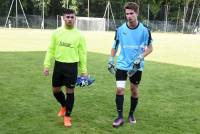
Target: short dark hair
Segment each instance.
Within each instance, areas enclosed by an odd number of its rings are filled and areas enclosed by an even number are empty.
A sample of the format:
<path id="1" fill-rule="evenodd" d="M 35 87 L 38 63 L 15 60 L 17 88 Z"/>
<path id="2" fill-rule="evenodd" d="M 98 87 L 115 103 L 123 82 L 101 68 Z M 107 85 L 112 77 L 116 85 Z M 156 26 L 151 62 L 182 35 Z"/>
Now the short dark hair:
<path id="1" fill-rule="evenodd" d="M 65 14 L 75 14 L 75 11 L 72 9 L 67 9 L 62 13 Z"/>
<path id="2" fill-rule="evenodd" d="M 133 2 L 127 2 L 124 6 L 124 11 L 127 9 L 135 10 L 133 11 L 139 14 L 139 5 L 137 3 Z"/>

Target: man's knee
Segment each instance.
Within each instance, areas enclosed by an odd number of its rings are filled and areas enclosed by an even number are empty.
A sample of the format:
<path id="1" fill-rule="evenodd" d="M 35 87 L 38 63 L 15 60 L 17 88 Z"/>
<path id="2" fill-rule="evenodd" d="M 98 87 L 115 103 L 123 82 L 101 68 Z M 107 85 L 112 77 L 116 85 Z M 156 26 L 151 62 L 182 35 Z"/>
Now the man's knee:
<path id="1" fill-rule="evenodd" d="M 52 91 L 53 89 L 53 93 L 57 93 L 61 91 L 61 87 L 53 87 Z"/>
<path id="2" fill-rule="evenodd" d="M 138 85 L 134 84 L 131 84 L 131 93 L 133 97 L 138 97 Z"/>
<path id="3" fill-rule="evenodd" d="M 73 93 L 74 93 L 74 88 L 66 88 L 66 92 L 70 94 Z"/>
<path id="4" fill-rule="evenodd" d="M 123 95 L 124 93 L 124 88 L 117 88 L 116 93 L 118 95 Z"/>
<path id="5" fill-rule="evenodd" d="M 139 97 L 138 96 L 138 92 L 137 91 L 133 91 L 135 92 L 132 92 L 131 96 L 135 98 Z"/>

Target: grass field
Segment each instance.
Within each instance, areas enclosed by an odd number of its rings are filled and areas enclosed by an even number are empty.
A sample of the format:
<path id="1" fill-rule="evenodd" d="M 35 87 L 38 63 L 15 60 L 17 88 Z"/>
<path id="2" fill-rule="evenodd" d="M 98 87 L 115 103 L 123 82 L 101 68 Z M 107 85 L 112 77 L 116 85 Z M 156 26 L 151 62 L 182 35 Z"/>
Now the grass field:
<path id="1" fill-rule="evenodd" d="M 177 38 L 190 36 L 192 39 L 182 43 L 176 42 L 174 37 L 174 47 L 170 38 L 168 42 L 162 42 L 158 43 L 157 38 L 161 40 L 168 39 L 162 34 L 158 34 L 154 33 L 155 47 L 154 52 L 150 58 L 146 61 L 145 69 L 140 87 L 140 95 L 139 104 L 136 113 L 137 123 L 135 126 L 131 126 L 126 122 L 123 127 L 116 129 L 112 128 L 112 122 L 116 115 L 114 99 L 115 99 L 115 86 L 114 77 L 108 73 L 106 68 L 108 55 L 107 55 L 112 39 L 105 40 L 114 33 L 105 33 L 106 36 L 101 37 L 99 32 L 93 35 L 100 35 L 92 38 L 90 33 L 85 33 L 88 38 L 88 46 L 90 51 L 88 55 L 88 69 L 91 75 L 96 78 L 96 82 L 92 87 L 82 88 L 76 88 L 75 106 L 73 112 L 73 124 L 72 128 L 68 129 L 63 126 L 62 118 L 56 116 L 59 106 L 53 97 L 51 90 L 51 77 L 44 77 L 42 74 L 43 67 L 44 51 L 47 47 L 50 31 L 45 31 L 41 32 L 37 30 L 32 30 L 28 32 L 23 30 L 19 30 L 15 32 L 11 31 L 5 31 L 0 29 L 1 36 L 0 43 L 0 73 L 0 84 L 1 88 L 0 93 L 0 134 L 46 134 L 50 133 L 55 134 L 64 134 L 68 133 L 79 134 L 107 134 L 111 133 L 122 134 L 178 134 L 198 134 L 200 131 L 200 89 L 199 81 L 200 77 L 199 61 L 200 57 L 196 49 L 200 47 L 196 41 L 200 39 L 195 35 L 177 35 Z M 127 84 L 124 109 L 126 118 L 129 110 L 130 92 Z M 171 55 L 164 52 L 167 51 L 176 54 L 175 49 L 180 48 L 179 43 L 186 47 L 179 53 L 185 53 L 187 49 L 187 54 L 179 55 Z M 159 55 L 164 55 L 162 57 L 170 60 L 160 62 Z M 185 62 L 193 56 L 195 57 L 189 65 Z M 97 38 L 104 39 L 102 42 L 96 42 Z M 35 51 L 33 52 L 13 52 L 15 51 Z M 178 62 L 173 64 L 175 56 Z M 173 37 L 175 34 L 169 34 L 169 37 Z M 93 41 L 99 45 L 93 46 Z M 187 44 L 191 44 L 192 47 L 187 47 Z M 108 45 L 108 48 L 102 47 Z M 14 51 L 12 52 L 4 52 L 6 51 Z"/>
<path id="2" fill-rule="evenodd" d="M 149 56 L 148 56 L 147 60 L 173 64 L 187 66 L 196 67 L 200 68 L 200 57 L 199 53 L 200 47 L 200 35 L 181 34 L 171 33 L 152 33 L 153 38 L 154 52 Z M 0 52 L 3 51 L 46 51 L 49 43 L 50 37 L 52 30 L 37 30 L 29 29 L 31 30 L 23 29 L 12 30 L 6 29 L 0 29 Z M 106 54 L 110 53 L 110 49 L 114 38 L 114 32 L 83 32 L 84 36 L 85 35 L 88 46 L 88 51 Z"/>

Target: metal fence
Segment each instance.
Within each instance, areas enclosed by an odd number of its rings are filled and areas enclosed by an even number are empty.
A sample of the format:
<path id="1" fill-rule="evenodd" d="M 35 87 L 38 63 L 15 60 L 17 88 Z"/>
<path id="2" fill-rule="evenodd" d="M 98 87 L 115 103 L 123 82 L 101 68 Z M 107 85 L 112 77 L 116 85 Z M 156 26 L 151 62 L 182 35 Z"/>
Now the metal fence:
<path id="1" fill-rule="evenodd" d="M 9 27 L 9 23 L 12 28 L 26 28 L 28 27 L 26 23 L 26 21 L 23 15 L 18 15 L 17 24 L 16 22 L 16 18 L 11 16 L 7 19 L 9 20 L 7 24 L 6 23 L 6 17 L 0 17 L 0 27 Z M 43 18 L 41 16 L 37 15 L 26 15 L 27 20 L 30 28 L 39 29 L 41 28 L 42 20 Z M 47 17 L 49 18 L 45 18 L 44 25 L 45 27 L 43 28 L 48 29 L 55 29 L 57 26 L 57 18 L 55 17 Z"/>
<path id="2" fill-rule="evenodd" d="M 195 22 L 190 23 L 190 26 L 186 21 L 184 25 L 186 27 L 183 27 L 183 23 L 177 23 L 169 21 L 166 24 L 166 21 L 155 21 L 143 20 L 141 22 L 148 26 L 152 31 L 165 32 L 173 32 L 192 33 L 199 33 L 200 31 L 200 24 L 198 23 L 193 23 Z M 105 24 L 98 23 L 97 22 L 95 26 L 93 23 L 90 22 L 95 18 L 92 18 L 90 19 L 86 17 L 87 19 L 82 19 L 78 20 L 78 24 L 79 24 L 78 28 L 81 30 L 88 30 L 94 29 L 98 27 L 102 27 L 97 25 L 104 25 L 106 29 L 102 28 L 107 31 L 112 31 L 116 29 L 116 27 L 120 26 L 121 24 L 125 22 L 125 20 L 119 19 L 121 20 L 117 20 L 109 19 L 109 20 L 105 18 Z M 5 26 L 6 18 L 7 17 L 0 17 L 0 27 L 9 27 L 16 28 L 16 25 L 17 23 L 17 28 L 26 28 L 28 27 L 26 23 L 26 21 L 23 15 L 18 15 L 18 22 L 16 23 L 16 19 L 15 17 L 10 16 L 8 20 L 9 20 L 7 24 Z M 42 16 L 36 15 L 26 15 L 27 20 L 30 28 L 39 29 L 43 28 L 42 27 Z M 61 19 L 56 16 L 52 17 L 47 17 L 44 20 L 44 29 L 54 29 L 61 25 Z M 88 22 L 88 23 L 86 22 L 87 20 Z M 84 17 L 79 17 L 82 18 Z"/>

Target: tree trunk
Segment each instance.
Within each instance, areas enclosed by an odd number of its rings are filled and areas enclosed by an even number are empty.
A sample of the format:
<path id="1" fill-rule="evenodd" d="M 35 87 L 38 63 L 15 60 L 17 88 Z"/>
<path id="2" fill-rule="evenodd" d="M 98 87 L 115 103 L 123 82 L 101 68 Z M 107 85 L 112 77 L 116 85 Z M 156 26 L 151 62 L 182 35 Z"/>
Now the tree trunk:
<path id="1" fill-rule="evenodd" d="M 184 13 L 183 17 L 182 22 L 183 23 L 182 30 L 181 30 L 183 34 L 185 27 L 185 20 L 187 15 L 188 7 L 190 1 L 188 1 L 190 0 L 186 1 L 186 3 L 184 7 Z"/>
<path id="2" fill-rule="evenodd" d="M 196 0 L 194 0 L 193 4 L 192 13 L 191 13 L 189 22 L 188 27 L 188 31 L 190 31 L 190 26 L 191 28 L 190 24 L 191 26 L 191 22 L 193 15 L 193 13 L 196 2 Z"/>
<path id="3" fill-rule="evenodd" d="M 176 26 L 176 30 L 177 32 L 179 21 L 180 11 L 180 7 L 179 5 L 177 16 Z"/>

